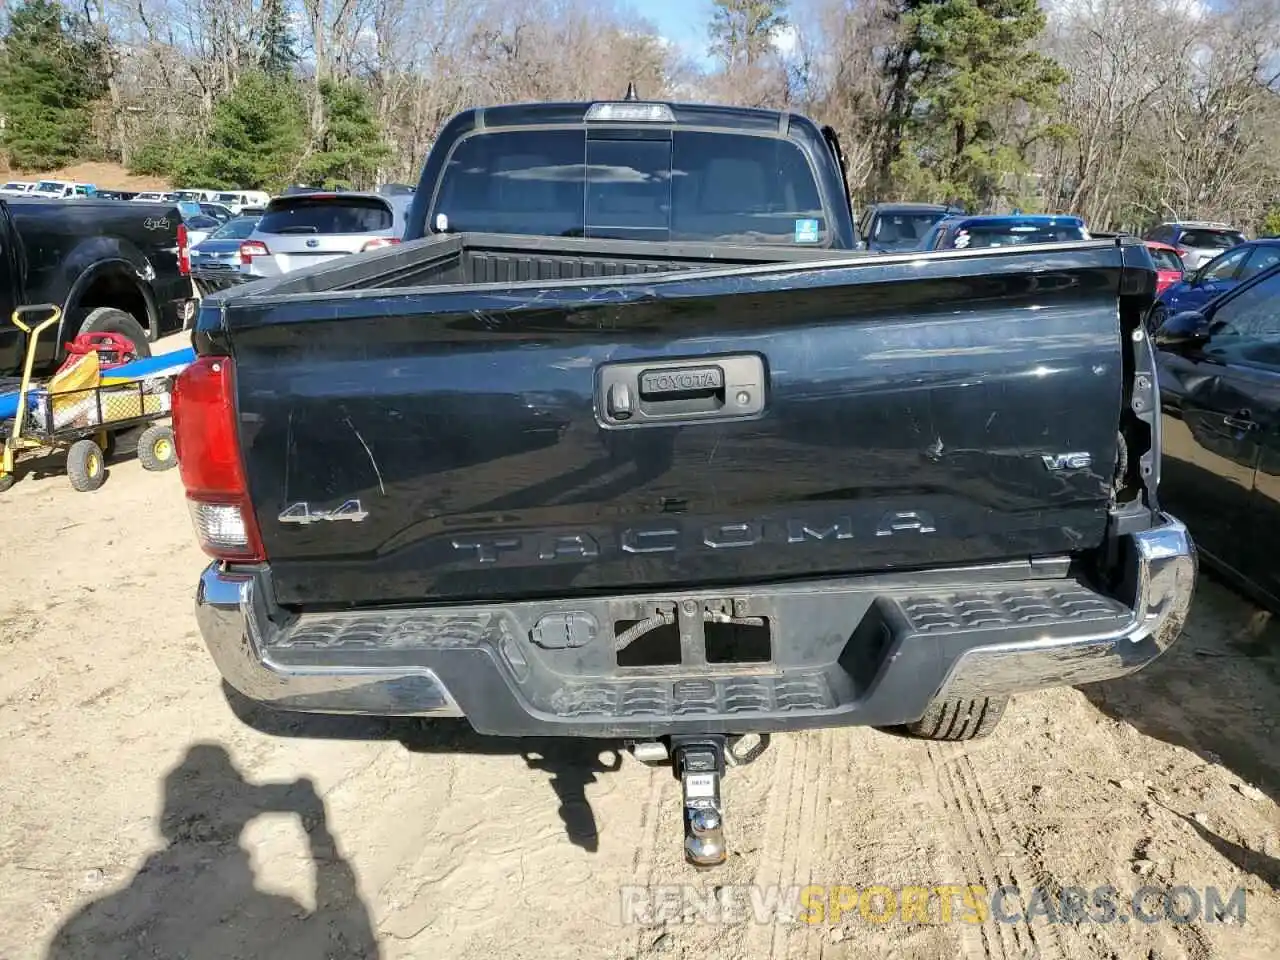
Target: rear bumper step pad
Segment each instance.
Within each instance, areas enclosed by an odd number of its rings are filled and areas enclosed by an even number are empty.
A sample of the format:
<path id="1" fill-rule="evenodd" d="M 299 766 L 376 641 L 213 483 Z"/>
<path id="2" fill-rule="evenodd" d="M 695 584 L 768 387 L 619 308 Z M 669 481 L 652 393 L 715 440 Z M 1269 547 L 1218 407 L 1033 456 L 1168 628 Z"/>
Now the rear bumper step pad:
<path id="1" fill-rule="evenodd" d="M 464 716 L 482 733 L 650 738 L 680 732 L 745 733 L 852 724 L 889 725 L 917 720 L 935 698 L 998 695 L 1111 678 L 1139 669 L 1161 653 L 1179 634 L 1191 599 L 1197 562 L 1184 526 L 1167 517 L 1161 525 L 1125 538 L 1125 579 L 1111 598 L 1066 575 L 1066 566 L 1014 564 L 755 587 L 640 595 L 620 598 L 293 615 L 272 606 L 266 573 L 209 567 L 201 577 L 196 613 L 206 642 L 225 679 L 245 696 L 281 709 L 356 714 Z M 706 610 L 767 619 L 773 656 L 766 662 L 708 663 L 685 625 L 692 613 L 698 641 Z M 681 610 L 681 663 L 663 666 L 618 667 L 614 629 L 674 604 Z"/>

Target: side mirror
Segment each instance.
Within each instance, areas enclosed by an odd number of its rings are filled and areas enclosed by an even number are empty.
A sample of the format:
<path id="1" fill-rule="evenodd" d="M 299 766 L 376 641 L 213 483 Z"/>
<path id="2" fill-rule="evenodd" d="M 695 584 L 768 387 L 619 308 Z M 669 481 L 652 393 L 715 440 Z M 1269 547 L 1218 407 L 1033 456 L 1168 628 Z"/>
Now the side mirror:
<path id="1" fill-rule="evenodd" d="M 1189 349 L 1202 347 L 1210 339 L 1210 322 L 1208 317 L 1197 309 L 1177 313 L 1168 318 L 1152 335 L 1152 340 L 1158 348 L 1173 351 L 1185 351 Z"/>

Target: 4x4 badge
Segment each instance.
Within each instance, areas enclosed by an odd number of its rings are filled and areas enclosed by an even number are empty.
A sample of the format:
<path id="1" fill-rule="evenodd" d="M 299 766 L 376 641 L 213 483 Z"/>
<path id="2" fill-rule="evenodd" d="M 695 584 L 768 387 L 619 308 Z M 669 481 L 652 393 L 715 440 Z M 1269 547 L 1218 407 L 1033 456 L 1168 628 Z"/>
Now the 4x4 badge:
<path id="1" fill-rule="evenodd" d="M 368 512 L 363 509 L 360 501 L 356 499 L 346 501 L 339 506 L 332 509 L 313 509 L 306 501 L 292 504 L 279 514 L 278 520 L 283 523 L 292 523 L 305 524 L 320 521 L 361 521 L 367 518 Z"/>

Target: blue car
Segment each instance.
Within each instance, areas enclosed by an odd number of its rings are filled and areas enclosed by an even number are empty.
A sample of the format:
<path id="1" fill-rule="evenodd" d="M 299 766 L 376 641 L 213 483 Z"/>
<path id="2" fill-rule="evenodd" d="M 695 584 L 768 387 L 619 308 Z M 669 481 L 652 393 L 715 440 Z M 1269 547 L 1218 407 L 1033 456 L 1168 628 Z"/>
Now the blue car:
<path id="1" fill-rule="evenodd" d="M 247 216 L 234 219 L 219 227 L 190 250 L 192 271 L 238 271 L 240 266 L 240 245 L 254 230 L 260 217 L 256 216 Z"/>
<path id="2" fill-rule="evenodd" d="M 1243 243 L 1221 254 L 1198 269 L 1186 274 L 1182 281 L 1172 285 L 1159 295 L 1150 315 L 1151 329 L 1158 328 L 1168 317 L 1180 312 L 1200 309 L 1212 299 L 1280 262 L 1280 238 L 1267 238 Z"/>
<path id="3" fill-rule="evenodd" d="M 1039 243 L 1065 242 L 1090 239 L 1082 218 L 1065 215 L 1017 215 L 987 215 L 951 217 L 937 223 L 922 240 L 918 249 L 925 250 L 989 248 Z"/>

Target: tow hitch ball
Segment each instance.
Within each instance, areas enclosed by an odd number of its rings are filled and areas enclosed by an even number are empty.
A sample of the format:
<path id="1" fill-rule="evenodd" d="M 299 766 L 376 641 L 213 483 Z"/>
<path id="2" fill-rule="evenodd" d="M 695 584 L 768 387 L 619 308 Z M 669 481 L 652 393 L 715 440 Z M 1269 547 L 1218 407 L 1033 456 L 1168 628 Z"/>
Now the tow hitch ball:
<path id="1" fill-rule="evenodd" d="M 739 764 L 745 764 L 759 756 L 767 743 L 767 737 L 761 737 L 757 747 L 745 754 L 734 753 L 728 737 L 721 735 L 672 736 L 669 744 L 658 742 L 632 743 L 631 747 L 636 758 L 648 764 L 662 763 L 670 759 L 676 777 L 681 781 L 684 830 L 684 848 L 686 860 L 696 867 L 713 867 L 721 864 L 728 858 L 724 834 L 724 814 L 721 796 L 721 781 L 726 769 L 726 755 Z"/>

